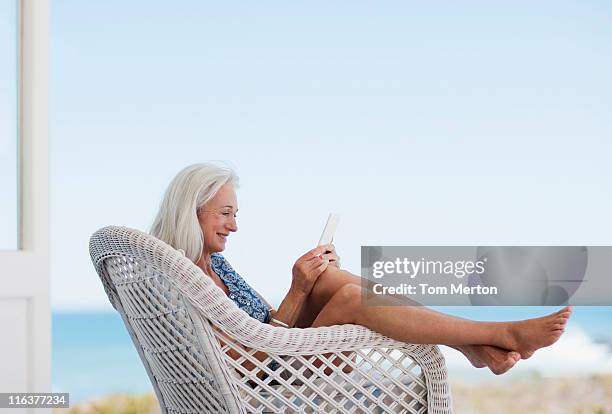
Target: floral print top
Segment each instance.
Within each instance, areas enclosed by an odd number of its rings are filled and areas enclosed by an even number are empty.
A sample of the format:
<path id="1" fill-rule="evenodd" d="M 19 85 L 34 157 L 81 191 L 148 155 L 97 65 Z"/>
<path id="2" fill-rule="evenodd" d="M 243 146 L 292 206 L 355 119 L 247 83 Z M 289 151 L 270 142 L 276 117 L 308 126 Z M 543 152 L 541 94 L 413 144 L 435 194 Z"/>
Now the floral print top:
<path id="1" fill-rule="evenodd" d="M 218 275 L 229 290 L 229 297 L 236 303 L 238 307 L 244 311 L 250 316 L 258 320 L 263 323 L 268 323 L 270 318 L 269 310 L 266 305 L 262 301 L 259 296 L 230 265 L 220 253 L 211 253 L 211 266 L 214 272 Z"/>

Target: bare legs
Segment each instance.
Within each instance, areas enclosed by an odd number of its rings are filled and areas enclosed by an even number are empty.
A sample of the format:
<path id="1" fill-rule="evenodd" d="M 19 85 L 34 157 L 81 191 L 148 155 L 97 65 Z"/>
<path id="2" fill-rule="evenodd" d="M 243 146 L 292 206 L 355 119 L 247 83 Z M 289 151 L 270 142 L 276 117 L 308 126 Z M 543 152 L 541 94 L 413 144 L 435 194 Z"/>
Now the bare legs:
<path id="1" fill-rule="evenodd" d="M 565 308 L 560 311 L 544 317 L 515 322 L 478 322 L 449 316 L 421 306 L 391 306 L 391 299 L 388 306 L 364 306 L 361 299 L 362 291 L 360 278 L 350 273 L 330 266 L 318 279 L 298 321 L 298 326 L 325 326 L 350 323 L 361 324 L 384 335 L 408 343 L 433 343 L 451 346 L 463 353 L 474 366 L 486 365 L 497 374 L 505 372 L 515 364 L 519 357 L 527 358 L 539 348 L 551 345 L 558 340 L 571 313 L 571 308 Z"/>

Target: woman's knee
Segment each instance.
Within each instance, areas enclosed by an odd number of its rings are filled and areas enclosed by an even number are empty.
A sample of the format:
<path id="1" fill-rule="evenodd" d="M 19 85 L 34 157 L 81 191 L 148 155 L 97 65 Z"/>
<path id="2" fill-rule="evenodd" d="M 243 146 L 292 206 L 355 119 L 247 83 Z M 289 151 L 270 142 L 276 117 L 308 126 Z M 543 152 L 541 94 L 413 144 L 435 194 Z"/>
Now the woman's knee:
<path id="1" fill-rule="evenodd" d="M 327 304 L 326 304 L 313 323 L 312 327 L 327 326 L 339 324 L 355 323 L 359 317 L 361 298 L 361 286 L 349 283 L 344 285 L 337 290 Z"/>
<path id="2" fill-rule="evenodd" d="M 342 287 L 348 284 L 359 284 L 361 279 L 351 273 L 340 270 L 334 267 L 329 266 L 319 277 L 311 293 L 311 299 L 321 307 L 325 305 Z"/>
<path id="3" fill-rule="evenodd" d="M 334 294 L 331 300 L 337 305 L 343 309 L 349 312 L 353 312 L 361 306 L 362 298 L 362 288 L 360 285 L 352 283 L 347 283 L 340 287 Z"/>

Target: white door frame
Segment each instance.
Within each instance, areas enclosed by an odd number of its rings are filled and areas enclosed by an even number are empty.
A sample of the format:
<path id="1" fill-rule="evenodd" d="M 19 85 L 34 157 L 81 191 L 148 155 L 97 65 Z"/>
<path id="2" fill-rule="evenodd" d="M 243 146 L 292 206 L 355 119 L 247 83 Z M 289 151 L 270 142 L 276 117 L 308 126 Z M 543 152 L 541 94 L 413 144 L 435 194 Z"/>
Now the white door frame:
<path id="1" fill-rule="evenodd" d="M 49 231 L 48 74 L 49 0 L 19 0 L 20 19 L 19 122 L 19 190 L 20 194 L 19 213 L 19 251 L 0 251 L 0 326 L 2 330 L 0 348 L 0 392 L 51 392 L 51 323 L 50 300 Z M 10 409 L 11 414 L 22 410 Z M 36 413 L 44 412 L 37 408 Z"/>

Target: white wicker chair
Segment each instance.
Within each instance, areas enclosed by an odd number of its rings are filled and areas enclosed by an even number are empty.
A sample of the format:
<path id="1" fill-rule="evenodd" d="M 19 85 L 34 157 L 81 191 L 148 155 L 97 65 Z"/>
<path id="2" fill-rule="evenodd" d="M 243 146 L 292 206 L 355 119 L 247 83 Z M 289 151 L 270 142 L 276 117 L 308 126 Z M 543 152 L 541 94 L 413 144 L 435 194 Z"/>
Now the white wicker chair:
<path id="1" fill-rule="evenodd" d="M 261 323 L 240 310 L 209 277 L 183 255 L 165 243 L 143 232 L 122 227 L 107 227 L 95 232 L 90 241 L 90 254 L 111 303 L 121 316 L 151 380 L 163 413 L 175 413 L 318 412 L 451 413 L 451 401 L 444 359 L 437 346 L 406 344 L 390 339 L 359 325 L 347 325 L 305 329 L 276 327 Z M 257 351 L 265 351 L 270 357 L 261 363 L 252 356 Z M 231 346 L 243 356 L 236 361 L 225 353 Z M 248 359 L 258 367 L 250 371 L 242 365 Z M 267 367 L 273 359 L 282 366 L 274 371 Z M 269 375 L 261 380 L 256 374 L 258 370 L 263 370 Z M 316 357 L 325 364 L 317 368 L 313 363 Z M 342 367 L 353 367 L 352 373 L 344 373 Z M 338 357 L 342 362 L 338 367 L 331 362 Z"/>

